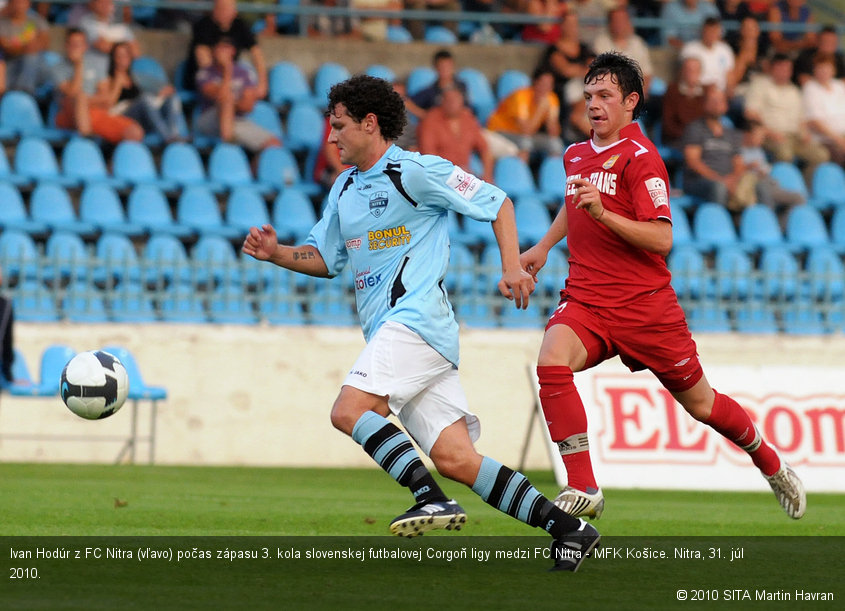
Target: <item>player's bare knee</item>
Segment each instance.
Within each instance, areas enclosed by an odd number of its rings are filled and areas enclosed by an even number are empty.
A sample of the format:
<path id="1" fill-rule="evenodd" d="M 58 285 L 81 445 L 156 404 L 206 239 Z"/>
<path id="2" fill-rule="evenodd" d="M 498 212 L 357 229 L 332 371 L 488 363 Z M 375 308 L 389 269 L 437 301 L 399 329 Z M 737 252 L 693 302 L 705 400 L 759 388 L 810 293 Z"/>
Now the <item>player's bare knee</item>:
<path id="1" fill-rule="evenodd" d="M 438 472 L 443 476 L 449 479 L 472 486 L 476 478 L 478 470 L 478 464 L 481 458 L 479 454 L 462 451 L 456 451 L 454 452 L 446 452 L 432 453 L 430 456 Z"/>
<path id="2" fill-rule="evenodd" d="M 333 406 L 331 411 L 330 418 L 332 425 L 337 429 L 349 435 L 351 435 L 353 429 L 361 414 L 359 410 L 351 409 L 349 404 L 343 401 L 339 396 Z"/>

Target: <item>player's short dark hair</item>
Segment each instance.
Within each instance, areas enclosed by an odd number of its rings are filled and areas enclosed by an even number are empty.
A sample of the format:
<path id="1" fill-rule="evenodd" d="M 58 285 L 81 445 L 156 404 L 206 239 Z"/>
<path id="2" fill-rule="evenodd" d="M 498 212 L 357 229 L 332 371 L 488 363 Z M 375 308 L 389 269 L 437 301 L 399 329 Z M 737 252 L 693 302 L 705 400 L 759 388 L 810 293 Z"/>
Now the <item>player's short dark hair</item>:
<path id="1" fill-rule="evenodd" d="M 377 117 L 382 137 L 388 140 L 397 140 L 402 134 L 407 122 L 406 112 L 403 100 L 388 81 L 367 75 L 361 74 L 352 77 L 333 86 L 329 91 L 328 108 L 329 113 L 339 104 L 343 104 L 351 118 L 355 121 L 360 123 L 368 113 L 373 113 Z"/>
<path id="2" fill-rule="evenodd" d="M 636 92 L 639 96 L 639 100 L 633 111 L 633 120 L 638 118 L 644 106 L 643 77 L 642 71 L 639 65 L 634 59 L 617 52 L 605 52 L 597 56 L 589 65 L 587 73 L 584 79 L 585 85 L 605 75 L 609 75 L 612 82 L 619 86 L 623 99 L 627 98 L 630 94 Z"/>
<path id="3" fill-rule="evenodd" d="M 722 21 L 720 17 L 714 16 L 710 16 L 705 19 L 703 23 L 703 27 L 707 27 L 715 25 L 721 25 Z"/>
<path id="4" fill-rule="evenodd" d="M 788 55 L 784 53 L 775 53 L 771 58 L 771 64 L 782 62 L 792 62 L 792 58 Z"/>
<path id="5" fill-rule="evenodd" d="M 65 34 L 65 40 L 67 40 L 72 36 L 76 34 L 81 34 L 85 35 L 85 31 L 78 27 L 70 27 L 66 29 Z M 87 35 L 86 38 L 87 40 Z"/>

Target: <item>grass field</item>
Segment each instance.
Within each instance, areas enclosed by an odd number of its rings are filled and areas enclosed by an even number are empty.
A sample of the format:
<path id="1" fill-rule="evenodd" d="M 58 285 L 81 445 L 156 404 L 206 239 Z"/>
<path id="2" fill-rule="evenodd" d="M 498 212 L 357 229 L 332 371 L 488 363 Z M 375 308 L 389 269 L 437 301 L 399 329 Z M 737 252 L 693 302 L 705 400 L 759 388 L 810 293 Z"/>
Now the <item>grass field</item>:
<path id="1" fill-rule="evenodd" d="M 578 574 L 547 573 L 550 561 L 542 557 L 548 536 L 497 512 L 460 485 L 444 481 L 444 490 L 459 499 L 470 517 L 460 533 L 433 533 L 411 541 L 386 536 L 388 522 L 410 504 L 409 494 L 378 470 L 348 470 L 1 464 L 0 469 L 0 531 L 5 547 L 0 552 L 8 580 L 0 599 L 0 608 L 137 609 L 163 608 L 384 609 L 391 608 L 500 609 L 553 608 L 574 605 L 581 609 L 650 609 L 679 607 L 677 590 L 710 599 L 697 603 L 713 608 L 761 607 L 755 596 L 791 596 L 765 605 L 785 609 L 797 604 L 832 608 L 830 602 L 795 601 L 796 590 L 834 594 L 837 608 L 845 598 L 842 570 L 833 568 L 845 553 L 845 495 L 810 494 L 807 514 L 800 522 L 788 519 L 769 492 L 735 493 L 626 490 L 606 490 L 607 510 L 597 525 L 603 535 L 603 547 L 620 557 L 588 559 Z M 544 494 L 557 492 L 551 473 L 527 473 Z M 171 559 L 139 558 L 144 549 L 173 554 Z M 374 558 L 382 548 L 386 554 L 419 554 L 420 558 Z M 66 550 L 70 557 L 44 558 L 39 549 L 61 556 Z M 178 559 L 179 552 L 211 557 Z M 340 558 L 313 558 L 331 551 Z"/>

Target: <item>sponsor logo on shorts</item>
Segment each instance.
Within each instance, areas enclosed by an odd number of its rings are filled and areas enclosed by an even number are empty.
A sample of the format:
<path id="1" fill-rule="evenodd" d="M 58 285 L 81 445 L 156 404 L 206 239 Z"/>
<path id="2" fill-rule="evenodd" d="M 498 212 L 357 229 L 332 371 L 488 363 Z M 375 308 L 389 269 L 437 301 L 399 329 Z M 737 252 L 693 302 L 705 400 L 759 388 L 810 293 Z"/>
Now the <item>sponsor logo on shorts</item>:
<path id="1" fill-rule="evenodd" d="M 362 243 L 362 239 L 360 237 L 358 238 L 346 239 L 345 244 L 346 248 L 350 250 L 356 250 L 360 249 Z"/>
<path id="2" fill-rule="evenodd" d="M 653 177 L 645 180 L 645 185 L 655 207 L 665 206 L 669 203 L 667 187 L 665 182 L 660 177 Z"/>
<path id="3" fill-rule="evenodd" d="M 676 365 L 673 366 L 677 367 L 681 367 L 687 364 L 691 359 L 691 357 L 689 357 L 684 359 L 674 364 Z"/>
<path id="4" fill-rule="evenodd" d="M 409 244 L 412 236 L 410 232 L 405 225 L 401 225 L 391 228 L 368 231 L 368 250 L 372 251 L 377 250 L 381 250 Z"/>
<path id="5" fill-rule="evenodd" d="M 378 191 L 370 195 L 369 204 L 370 213 L 376 218 L 380 218 L 386 209 L 388 202 L 388 193 L 385 191 Z"/>
<path id="6" fill-rule="evenodd" d="M 469 173 L 456 166 L 446 181 L 447 186 L 454 190 L 466 200 L 470 200 L 476 192 L 482 181 L 472 174 Z"/>

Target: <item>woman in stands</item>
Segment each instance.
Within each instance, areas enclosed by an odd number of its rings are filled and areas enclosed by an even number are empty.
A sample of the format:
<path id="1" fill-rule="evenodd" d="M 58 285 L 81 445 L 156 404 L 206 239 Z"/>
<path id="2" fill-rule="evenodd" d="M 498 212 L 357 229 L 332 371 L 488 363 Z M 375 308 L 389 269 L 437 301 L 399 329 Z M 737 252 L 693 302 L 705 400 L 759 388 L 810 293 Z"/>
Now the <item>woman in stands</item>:
<path id="1" fill-rule="evenodd" d="M 108 97 L 112 114 L 120 114 L 138 121 L 147 133 L 156 133 L 166 142 L 182 140 L 187 136 L 187 129 L 180 100 L 173 86 L 154 78 L 147 77 L 140 83 L 136 81 L 131 73 L 132 56 L 131 49 L 127 43 L 118 43 L 113 48 L 110 54 L 108 77 L 98 83 L 98 93 Z"/>

